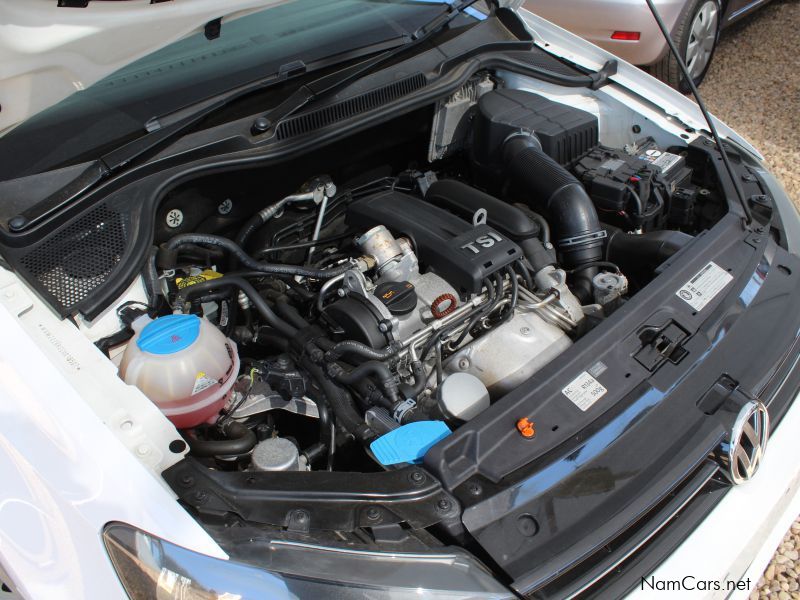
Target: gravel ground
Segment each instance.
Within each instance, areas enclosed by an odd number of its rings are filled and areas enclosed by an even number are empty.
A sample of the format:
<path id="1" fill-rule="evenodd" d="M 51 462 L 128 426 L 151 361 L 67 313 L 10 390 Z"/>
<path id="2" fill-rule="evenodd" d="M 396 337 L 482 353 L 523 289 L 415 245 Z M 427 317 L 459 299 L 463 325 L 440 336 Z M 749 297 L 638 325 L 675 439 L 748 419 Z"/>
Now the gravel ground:
<path id="1" fill-rule="evenodd" d="M 796 0 L 776 0 L 743 21 L 724 31 L 708 74 L 700 89 L 710 111 L 745 137 L 761 152 L 796 204 L 800 204 L 800 89 L 800 2 Z"/>
<path id="2" fill-rule="evenodd" d="M 710 111 L 745 137 L 764 155 L 770 168 L 778 177 L 795 203 L 800 207 L 800 66 L 800 3 L 796 0 L 775 0 L 771 4 L 724 32 L 707 77 L 700 90 Z M 751 594 L 752 599 L 764 598 L 786 600 L 800 600 L 800 516 L 784 538 L 764 574 Z"/>

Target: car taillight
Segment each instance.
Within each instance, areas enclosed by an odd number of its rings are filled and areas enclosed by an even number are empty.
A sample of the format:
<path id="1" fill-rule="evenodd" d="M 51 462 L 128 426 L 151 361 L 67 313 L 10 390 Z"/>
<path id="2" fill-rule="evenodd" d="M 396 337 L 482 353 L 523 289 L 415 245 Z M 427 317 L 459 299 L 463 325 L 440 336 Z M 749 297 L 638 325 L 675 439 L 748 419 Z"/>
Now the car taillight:
<path id="1" fill-rule="evenodd" d="M 614 31 L 611 36 L 611 39 L 617 40 L 630 41 L 636 41 L 640 40 L 641 32 L 631 31 Z"/>

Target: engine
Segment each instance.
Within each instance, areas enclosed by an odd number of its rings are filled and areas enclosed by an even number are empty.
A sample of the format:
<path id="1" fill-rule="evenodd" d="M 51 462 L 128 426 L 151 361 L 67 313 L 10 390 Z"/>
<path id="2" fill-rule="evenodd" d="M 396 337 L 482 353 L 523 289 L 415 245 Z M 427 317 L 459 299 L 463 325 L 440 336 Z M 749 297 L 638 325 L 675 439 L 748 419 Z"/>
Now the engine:
<path id="1" fill-rule="evenodd" d="M 407 379 L 412 391 L 430 389 L 438 410 L 447 418 L 468 419 L 479 413 L 489 402 L 517 386 L 571 343 L 564 330 L 544 319 L 549 315 L 568 329 L 578 325 L 563 306 L 573 307 L 576 320 L 581 318 L 580 306 L 567 288 L 557 282 L 566 275 L 552 268 L 539 276 L 546 292 L 560 287 L 558 304 L 554 294 L 548 302 L 526 287 L 525 277 L 529 278 L 523 252 L 515 242 L 486 223 L 486 208 L 477 211 L 471 223 L 433 204 L 398 192 L 381 193 L 354 204 L 347 215 L 351 223 L 360 227 L 373 226 L 355 241 L 358 247 L 375 261 L 374 276 L 366 277 L 354 269 L 343 276 L 342 298 L 330 304 L 324 312 L 348 339 L 356 339 L 376 348 L 394 343 L 403 348 L 407 372 L 416 372 L 414 365 L 423 362 L 422 371 L 437 374 L 418 382 Z M 453 373 L 467 374 L 456 389 L 441 385 Z M 469 187 L 457 185 L 454 191 L 473 192 Z M 429 198 L 436 197 L 436 185 L 429 190 Z"/>
<path id="2" fill-rule="evenodd" d="M 192 230 L 155 232 L 159 244 L 144 271 L 151 303 L 145 308 L 127 306 L 120 315 L 132 335 L 121 358 L 120 376 L 146 393 L 183 433 L 193 455 L 220 468 L 259 471 L 381 467 L 416 461 L 433 442 L 477 416 L 552 361 L 625 302 L 654 276 L 656 267 L 693 238 L 683 230 L 700 224 L 714 205 L 695 208 L 696 199 L 713 194 L 695 185 L 686 158 L 660 149 L 649 138 L 633 149 L 607 149 L 598 143 L 597 117 L 525 92 L 500 90 L 485 92 L 469 112 L 471 134 L 457 157 L 377 177 L 343 182 L 337 174 L 315 176 L 287 194 L 259 202 L 255 210 L 236 214 L 236 200 L 208 204 L 219 214 L 198 215 Z M 454 141 L 434 144 L 452 150 Z"/>

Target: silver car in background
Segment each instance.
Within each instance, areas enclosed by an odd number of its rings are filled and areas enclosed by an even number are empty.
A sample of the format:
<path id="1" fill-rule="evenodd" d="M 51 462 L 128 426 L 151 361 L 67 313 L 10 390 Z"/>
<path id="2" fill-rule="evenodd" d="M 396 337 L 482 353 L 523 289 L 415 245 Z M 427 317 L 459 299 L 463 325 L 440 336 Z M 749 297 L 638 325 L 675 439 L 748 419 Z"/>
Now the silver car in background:
<path id="1" fill-rule="evenodd" d="M 525 8 L 547 19 L 634 64 L 645 67 L 651 74 L 683 92 L 690 91 L 687 82 L 683 80 L 676 61 L 670 54 L 666 43 L 644 0 L 526 0 Z M 653 0 L 680 50 L 696 85 L 701 82 L 709 68 L 721 30 L 765 4 L 770 0 Z"/>

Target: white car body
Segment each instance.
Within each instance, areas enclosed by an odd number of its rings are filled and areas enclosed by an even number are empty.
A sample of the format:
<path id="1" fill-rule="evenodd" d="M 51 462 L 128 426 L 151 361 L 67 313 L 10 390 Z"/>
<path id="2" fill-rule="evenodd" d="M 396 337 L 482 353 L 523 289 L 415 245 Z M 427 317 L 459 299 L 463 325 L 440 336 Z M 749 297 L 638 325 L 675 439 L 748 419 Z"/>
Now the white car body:
<path id="1" fill-rule="evenodd" d="M 179 434 L 142 393 L 122 383 L 113 367 L 91 342 L 117 329 L 113 307 L 92 323 L 63 321 L 12 272 L 0 268 L 0 483 L 0 580 L 12 590 L 7 596 L 29 599 L 126 598 L 103 546 L 101 531 L 109 521 L 122 521 L 200 553 L 226 559 L 222 549 L 177 502 L 159 474 L 183 456 L 160 451 Z M 220 11 L 218 0 L 183 0 L 151 5 L 148 0 L 99 4 L 88 9 L 55 9 L 52 0 L 28 0 L 24 3 L 4 3 L 0 29 L 0 130 L 5 130 L 83 85 L 89 85 L 127 62 L 197 30 Z M 795 433 L 800 430 L 800 404 L 796 401 L 772 436 L 765 463 L 753 482 L 731 489 L 704 522 L 653 575 L 658 580 L 677 580 L 693 573 L 698 579 L 757 580 L 782 536 L 800 510 L 800 464 L 796 459 Z M 614 84 L 602 90 L 611 100 L 645 115 L 652 127 L 677 135 L 685 128 L 703 129 L 703 117 L 692 101 L 626 63 L 620 61 Z M 520 11 L 537 38 L 551 52 L 594 70 L 613 58 L 609 53 L 531 14 Z M 141 42 L 123 55 L 105 55 L 103 64 L 82 58 L 123 35 Z M 36 19 L 50 19 L 54 13 L 65 17 L 52 27 L 53 35 L 49 46 L 28 36 Z M 226 3 L 226 12 L 247 11 L 276 2 L 237 0 Z M 759 158 L 757 151 L 731 130 L 719 122 L 720 134 Z M 691 597 L 746 598 L 750 591 L 722 592 L 696 590 Z M 636 599 L 660 595 L 644 589 L 630 595 Z M 520 76 L 514 86 L 523 87 L 531 83 Z M 773 507 L 753 513 L 751 506 Z M 159 26 L 148 27 L 156 13 Z M 556 91 L 540 84 L 539 92 Z M 591 93 L 580 101 L 592 104 Z"/>

